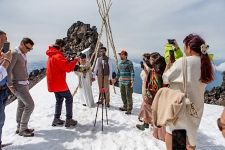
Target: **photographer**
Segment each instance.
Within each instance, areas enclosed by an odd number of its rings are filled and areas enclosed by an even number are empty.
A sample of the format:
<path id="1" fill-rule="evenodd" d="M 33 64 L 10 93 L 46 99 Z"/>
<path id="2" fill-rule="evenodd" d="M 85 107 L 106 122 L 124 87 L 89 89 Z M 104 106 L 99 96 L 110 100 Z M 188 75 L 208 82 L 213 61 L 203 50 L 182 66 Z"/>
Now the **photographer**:
<path id="1" fill-rule="evenodd" d="M 74 60 L 69 60 L 65 58 L 62 51 L 66 43 L 61 39 L 57 39 L 54 45 L 50 46 L 46 53 L 48 57 L 46 74 L 47 76 L 48 91 L 50 92 L 54 92 L 56 99 L 55 114 L 52 126 L 63 125 L 65 121 L 60 119 L 63 101 L 65 97 L 66 101 L 65 100 L 66 105 L 66 120 L 65 127 L 74 126 L 77 124 L 77 121 L 72 119 L 73 115 L 73 98 L 71 93 L 66 82 L 66 73 L 74 70 L 75 66 L 79 60 L 79 58 L 74 58 Z"/>
<path id="2" fill-rule="evenodd" d="M 5 120 L 5 111 L 6 101 L 8 97 L 6 81 L 7 76 L 7 72 L 6 70 L 8 67 L 10 63 L 11 59 L 12 56 L 11 51 L 6 52 L 8 53 L 3 53 L 2 50 L 4 44 L 7 40 L 7 38 L 6 33 L 0 30 L 0 56 L 1 60 L 0 71 L 0 150 L 2 150 L 1 149 L 3 145 L 1 143 L 2 130 Z"/>
<path id="3" fill-rule="evenodd" d="M 156 93 L 163 85 L 162 79 L 162 75 L 166 66 L 166 63 L 164 57 L 162 57 L 159 53 L 155 52 L 154 53 L 148 54 L 149 55 L 144 54 L 145 67 L 147 68 L 145 69 L 146 75 L 145 73 L 146 77 L 145 81 L 143 81 L 142 90 L 143 100 L 141 108 L 139 114 L 139 120 L 144 122 L 142 125 L 138 124 L 137 123 L 136 127 L 141 130 L 145 130 L 145 128 L 149 128 L 149 124 L 152 124 L 152 111 L 151 107 L 154 97 Z M 159 139 L 164 140 L 162 131 L 164 130 L 160 128 L 154 128 L 154 136 Z"/>

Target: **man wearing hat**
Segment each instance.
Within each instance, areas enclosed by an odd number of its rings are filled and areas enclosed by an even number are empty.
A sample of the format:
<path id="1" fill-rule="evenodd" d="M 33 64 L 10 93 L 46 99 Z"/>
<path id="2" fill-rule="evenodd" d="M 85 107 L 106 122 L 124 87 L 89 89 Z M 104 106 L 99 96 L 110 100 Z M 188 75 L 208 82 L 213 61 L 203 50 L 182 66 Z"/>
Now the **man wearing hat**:
<path id="1" fill-rule="evenodd" d="M 133 93 L 134 75 L 134 70 L 132 61 L 131 61 L 127 59 L 128 53 L 123 49 L 119 54 L 121 59 L 121 63 L 119 65 L 117 76 L 115 80 L 112 81 L 115 83 L 117 79 L 119 81 L 121 96 L 123 103 L 123 107 L 118 108 L 122 111 L 126 111 L 125 115 L 126 114 L 131 114 L 131 113 L 133 106 L 132 93 Z"/>

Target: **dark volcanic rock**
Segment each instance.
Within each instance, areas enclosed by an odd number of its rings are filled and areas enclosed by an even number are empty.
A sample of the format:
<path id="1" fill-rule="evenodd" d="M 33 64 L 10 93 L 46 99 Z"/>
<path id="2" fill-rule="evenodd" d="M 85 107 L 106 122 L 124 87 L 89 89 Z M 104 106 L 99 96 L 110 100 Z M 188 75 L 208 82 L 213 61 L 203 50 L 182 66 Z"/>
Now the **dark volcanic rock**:
<path id="1" fill-rule="evenodd" d="M 80 52 L 85 49 L 90 47 L 91 49 L 91 54 L 94 50 L 97 42 L 98 36 L 98 34 L 96 26 L 92 26 L 91 28 L 90 24 L 86 24 L 80 21 L 78 21 L 72 25 L 68 30 L 67 33 L 67 37 L 65 38 L 64 39 L 66 43 L 64 55 L 67 56 L 72 54 L 77 55 L 74 53 L 79 52 Z"/>
<path id="2" fill-rule="evenodd" d="M 205 94 L 205 103 L 212 104 L 220 105 L 225 106 L 225 72 L 223 72 L 223 81 L 221 85 L 222 86 L 215 87 L 210 91 L 206 91 Z"/>

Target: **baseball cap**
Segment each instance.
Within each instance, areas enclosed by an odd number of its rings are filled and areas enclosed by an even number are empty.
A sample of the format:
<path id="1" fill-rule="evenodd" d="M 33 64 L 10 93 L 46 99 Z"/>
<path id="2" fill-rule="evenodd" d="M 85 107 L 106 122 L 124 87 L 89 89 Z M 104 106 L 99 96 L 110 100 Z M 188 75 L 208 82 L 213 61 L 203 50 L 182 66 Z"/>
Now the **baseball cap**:
<path id="1" fill-rule="evenodd" d="M 126 53 L 125 49 L 122 49 L 120 53 L 117 54 L 122 55 L 120 54 L 127 56 L 127 51 Z"/>

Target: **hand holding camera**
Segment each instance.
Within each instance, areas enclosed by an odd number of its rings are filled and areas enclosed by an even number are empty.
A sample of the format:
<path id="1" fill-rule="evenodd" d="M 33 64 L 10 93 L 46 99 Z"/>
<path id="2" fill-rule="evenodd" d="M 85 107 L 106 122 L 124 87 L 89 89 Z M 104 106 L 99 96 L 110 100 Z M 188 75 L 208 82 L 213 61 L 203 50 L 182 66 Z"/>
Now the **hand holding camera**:
<path id="1" fill-rule="evenodd" d="M 10 50 L 10 43 L 9 42 L 5 42 L 1 51 L 1 55 L 0 53 L 1 58 L 8 62 L 9 63 L 10 63 L 12 58 L 12 54 Z M 4 64 L 3 65 L 4 67 Z"/>
<path id="2" fill-rule="evenodd" d="M 175 47 L 175 49 L 174 50 L 180 49 L 179 48 L 178 44 L 176 40 L 177 39 L 168 39 L 168 43 Z"/>

